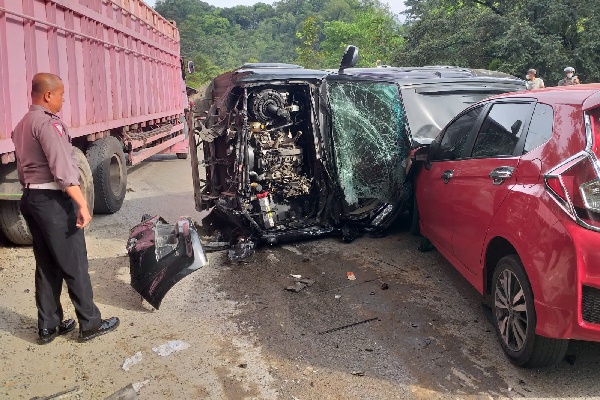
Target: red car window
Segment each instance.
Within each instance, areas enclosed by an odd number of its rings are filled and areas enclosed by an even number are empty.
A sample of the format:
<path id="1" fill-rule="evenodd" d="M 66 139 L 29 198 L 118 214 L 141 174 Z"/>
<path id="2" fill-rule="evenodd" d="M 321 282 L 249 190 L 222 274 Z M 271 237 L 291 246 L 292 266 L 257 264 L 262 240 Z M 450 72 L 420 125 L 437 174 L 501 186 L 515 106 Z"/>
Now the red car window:
<path id="1" fill-rule="evenodd" d="M 553 130 L 553 111 L 552 107 L 546 104 L 537 103 L 535 108 L 528 131 L 523 152 L 524 154 L 545 143 L 551 138 Z"/>
<path id="2" fill-rule="evenodd" d="M 479 107 L 468 112 L 457 119 L 447 127 L 442 138 L 439 148 L 433 158 L 433 160 L 452 160 L 461 158 L 464 156 L 463 152 L 468 141 L 469 135 L 479 116 L 483 108 Z"/>
<path id="3" fill-rule="evenodd" d="M 512 156 L 520 137 L 531 114 L 531 105 L 528 103 L 497 103 L 492 106 L 479 131 L 472 153 L 472 157 L 485 157 Z"/>

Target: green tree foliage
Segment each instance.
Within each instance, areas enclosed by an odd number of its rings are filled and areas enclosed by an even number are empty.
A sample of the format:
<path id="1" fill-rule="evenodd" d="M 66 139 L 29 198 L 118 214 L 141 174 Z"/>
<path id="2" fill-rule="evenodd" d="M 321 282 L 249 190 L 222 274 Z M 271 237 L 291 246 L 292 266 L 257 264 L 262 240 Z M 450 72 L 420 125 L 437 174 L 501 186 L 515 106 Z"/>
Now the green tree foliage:
<path id="1" fill-rule="evenodd" d="M 348 45 L 352 44 L 359 47 L 359 66 L 375 66 L 380 63 L 390 65 L 394 55 L 401 51 L 404 41 L 401 35 L 400 26 L 389 12 L 381 8 L 371 8 L 357 14 L 351 22 L 337 21 L 324 22 L 324 40 L 321 45 L 329 68 L 338 64 L 341 56 Z"/>
<path id="2" fill-rule="evenodd" d="M 157 0 L 155 8 L 162 16 L 168 20 L 172 20 L 179 24 L 185 20 L 190 15 L 201 15 L 213 12 L 215 8 L 207 3 L 197 0 Z"/>
<path id="3" fill-rule="evenodd" d="M 396 52 L 395 63 L 402 65 L 448 64 L 468 67 L 496 69 L 523 77 L 528 68 L 536 68 L 548 85 L 554 85 L 562 76 L 564 67 L 573 66 L 578 70 L 580 78 L 588 82 L 600 80 L 600 19 L 600 3 L 596 0 L 505 0 L 501 1 L 483 0 L 408 0 L 408 25 L 406 29 L 406 43 L 402 51 Z"/>
<path id="4" fill-rule="evenodd" d="M 187 85 L 191 87 L 196 88 L 209 81 L 215 76 L 220 73 L 220 68 L 215 65 L 211 60 L 202 54 L 198 54 L 193 58 L 194 66 L 194 73 L 186 75 L 186 81 Z"/>
<path id="5" fill-rule="evenodd" d="M 259 3 L 249 6 L 237 6 L 229 8 L 214 7 L 200 0 L 158 0 L 155 9 L 166 18 L 176 22 L 181 38 L 181 54 L 187 60 L 194 59 L 196 72 L 188 77 L 188 84 L 192 86 L 204 83 L 219 73 L 236 68 L 249 61 L 299 63 L 306 67 L 319 68 L 336 67 L 347 44 L 355 44 L 361 47 L 362 64 L 374 65 L 377 60 L 388 61 L 403 40 L 399 37 L 400 24 L 378 0 L 280 0 L 272 5 Z"/>
<path id="6" fill-rule="evenodd" d="M 316 19 L 310 15 L 304 22 L 301 31 L 296 33 L 296 37 L 301 41 L 300 46 L 295 49 L 298 55 L 297 61 L 303 66 L 307 68 L 322 68 L 323 64 L 323 55 L 319 49 L 319 28 Z"/>

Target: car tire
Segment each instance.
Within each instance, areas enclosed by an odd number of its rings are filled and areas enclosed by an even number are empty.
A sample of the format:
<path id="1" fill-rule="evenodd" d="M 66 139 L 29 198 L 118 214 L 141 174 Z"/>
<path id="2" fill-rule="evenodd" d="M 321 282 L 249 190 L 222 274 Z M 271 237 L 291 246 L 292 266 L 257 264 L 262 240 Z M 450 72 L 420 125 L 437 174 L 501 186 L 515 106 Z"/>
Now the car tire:
<path id="1" fill-rule="evenodd" d="M 87 150 L 86 154 L 93 177 L 95 197 L 94 206 L 94 212 L 101 214 L 108 214 L 117 212 L 121 207 L 125 198 L 127 179 L 126 161 L 122 144 L 117 138 L 110 136 L 94 141 Z"/>
<path id="2" fill-rule="evenodd" d="M 185 153 L 176 153 L 177 158 L 180 159 L 186 159 L 188 158 L 188 154 L 187 152 Z"/>
<path id="3" fill-rule="evenodd" d="M 14 244 L 19 245 L 30 245 L 34 242 L 26 222 L 20 211 L 20 201 L 4 200 L 0 202 L 0 228 L 4 237 Z"/>
<path id="4" fill-rule="evenodd" d="M 510 255 L 502 258 L 498 263 L 494 272 L 492 286 L 494 325 L 503 350 L 512 362 L 519 366 L 527 368 L 536 368 L 550 366 L 562 360 L 567 350 L 569 340 L 563 339 L 554 339 L 540 336 L 535 334 L 536 318 L 533 293 L 523 265 L 517 255 Z"/>
<path id="5" fill-rule="evenodd" d="M 420 216 L 417 204 L 416 195 L 413 194 L 412 199 L 413 199 L 413 203 L 411 213 L 411 219 L 410 232 L 411 234 L 416 236 L 420 236 Z"/>

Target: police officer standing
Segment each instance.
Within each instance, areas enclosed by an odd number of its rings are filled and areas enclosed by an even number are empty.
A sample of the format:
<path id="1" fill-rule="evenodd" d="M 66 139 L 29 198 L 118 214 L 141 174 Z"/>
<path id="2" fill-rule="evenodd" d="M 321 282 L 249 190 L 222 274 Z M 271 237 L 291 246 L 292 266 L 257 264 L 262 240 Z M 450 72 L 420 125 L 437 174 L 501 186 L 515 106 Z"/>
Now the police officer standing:
<path id="1" fill-rule="evenodd" d="M 38 73 L 33 77 L 31 94 L 32 104 L 29 110 L 13 131 L 13 141 L 15 145 L 19 179 L 24 188 L 21 203 L 21 211 L 33 236 L 33 249 L 36 262 L 35 285 L 36 291 L 35 295 L 38 312 L 38 331 L 40 344 L 50 343 L 56 336 L 70 332 L 76 327 L 73 319 L 63 320 L 63 311 L 60 301 L 63 279 L 66 283 L 70 298 L 74 305 L 80 328 L 79 341 L 86 341 L 114 330 L 119 324 L 119 318 L 101 319 L 101 314 L 94 302 L 88 267 L 87 253 L 83 228 L 87 226 L 92 218 L 79 184 L 79 174 L 68 130 L 56 114 L 62 109 L 64 86 L 59 76 L 47 73 Z"/>

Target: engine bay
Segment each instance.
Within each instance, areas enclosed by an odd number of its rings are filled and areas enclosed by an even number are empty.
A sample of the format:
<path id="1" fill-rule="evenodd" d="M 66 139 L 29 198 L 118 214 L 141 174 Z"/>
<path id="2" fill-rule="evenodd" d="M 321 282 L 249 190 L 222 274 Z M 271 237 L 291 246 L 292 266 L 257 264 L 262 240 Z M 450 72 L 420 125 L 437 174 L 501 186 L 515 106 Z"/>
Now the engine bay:
<path id="1" fill-rule="evenodd" d="M 237 208 L 243 210 L 264 230 L 273 230 L 304 227 L 314 223 L 317 214 L 318 192 L 314 177 L 315 163 L 319 142 L 315 141 L 314 130 L 315 122 L 311 98 L 311 87 L 305 83 L 296 85 L 247 87 L 231 93 L 229 106 L 231 118 L 227 138 L 228 158 L 232 172 L 237 172 L 231 182 L 236 184 Z"/>

